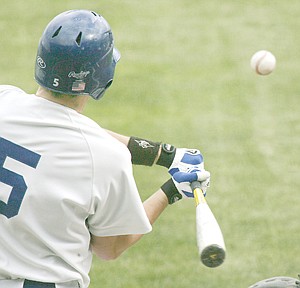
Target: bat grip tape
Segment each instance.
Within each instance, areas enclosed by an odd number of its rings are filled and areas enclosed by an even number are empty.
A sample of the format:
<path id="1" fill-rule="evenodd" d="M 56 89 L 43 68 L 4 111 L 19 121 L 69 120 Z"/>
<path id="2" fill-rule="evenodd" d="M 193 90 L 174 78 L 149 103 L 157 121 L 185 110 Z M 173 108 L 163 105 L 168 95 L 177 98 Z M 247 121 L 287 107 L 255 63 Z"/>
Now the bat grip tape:
<path id="1" fill-rule="evenodd" d="M 201 185 L 199 181 L 193 181 L 191 184 L 191 188 L 193 192 L 196 206 L 197 206 L 201 203 L 206 203 L 205 196 L 204 198 L 203 192 L 201 188 Z"/>

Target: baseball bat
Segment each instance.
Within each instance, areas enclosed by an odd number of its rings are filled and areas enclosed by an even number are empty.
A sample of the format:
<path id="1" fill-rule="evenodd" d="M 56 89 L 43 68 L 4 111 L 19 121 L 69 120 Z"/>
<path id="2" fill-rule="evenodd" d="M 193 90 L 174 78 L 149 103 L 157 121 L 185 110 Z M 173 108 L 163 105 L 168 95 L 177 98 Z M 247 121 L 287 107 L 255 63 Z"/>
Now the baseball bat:
<path id="1" fill-rule="evenodd" d="M 207 203 L 202 191 L 200 182 L 196 181 L 191 183 L 191 187 L 193 192 L 196 205 L 196 233 L 197 243 L 200 259 L 203 264 L 208 267 L 214 268 L 220 265 L 224 262 L 225 258 L 226 250 L 223 235 L 219 225 L 213 213 Z"/>

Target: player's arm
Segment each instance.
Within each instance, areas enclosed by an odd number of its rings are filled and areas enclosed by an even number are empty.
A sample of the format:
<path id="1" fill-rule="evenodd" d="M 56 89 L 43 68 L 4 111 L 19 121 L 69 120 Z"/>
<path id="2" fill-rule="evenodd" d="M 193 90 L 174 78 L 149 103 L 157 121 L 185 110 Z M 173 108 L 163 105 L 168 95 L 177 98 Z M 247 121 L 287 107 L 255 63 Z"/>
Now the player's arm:
<path id="1" fill-rule="evenodd" d="M 154 142 L 147 140 L 135 137 L 131 137 L 119 134 L 110 130 L 106 130 L 109 134 L 122 143 L 126 145 L 130 152 L 132 156 L 132 163 L 138 165 L 152 166 L 154 164 L 158 164 L 157 162 L 160 157 L 161 153 L 162 143 Z M 168 164 L 164 166 L 168 168 Z"/>
<path id="2" fill-rule="evenodd" d="M 163 184 L 160 189 L 146 200 L 143 204 L 147 216 L 152 226 L 169 204 L 172 204 L 183 198 L 193 198 L 193 194 L 190 187 L 190 182 L 197 181 L 203 183 L 201 189 L 205 192 L 209 184 L 210 173 L 203 169 L 199 170 L 198 166 L 196 166 L 189 172 L 183 172 L 179 171 L 174 173 L 173 177 Z M 127 235 L 104 237 L 91 236 L 91 246 L 94 253 L 102 259 L 107 260 L 116 259 L 126 250 L 142 238 L 144 234 L 133 234 L 131 235 Z"/>
<path id="3" fill-rule="evenodd" d="M 128 143 L 130 139 L 130 137 L 123 135 L 117 133 L 109 130 L 106 130 L 109 134 L 125 145 L 128 146 Z"/>
<path id="4" fill-rule="evenodd" d="M 111 260 L 116 258 L 121 255 L 124 251 L 130 247 L 142 238 L 143 234 L 135 234 L 131 235 L 114 236 L 106 237 L 99 237 L 92 235 L 91 238 L 91 243 L 92 249 L 95 254 L 102 259 L 107 260 Z M 147 199 L 143 204 L 148 218 L 151 225 L 155 222 L 160 215 L 166 208 L 168 205 L 168 199 L 165 193 L 160 189 Z"/>
<path id="5" fill-rule="evenodd" d="M 153 166 L 151 165 L 156 164 L 168 168 L 170 173 L 170 169 L 174 169 L 184 161 L 184 165 L 194 165 L 199 164 L 204 160 L 199 150 L 195 149 L 176 148 L 172 145 L 168 144 L 164 144 L 160 142 L 155 142 L 145 139 L 131 136 L 131 137 L 119 134 L 110 130 L 106 130 L 109 134 L 127 146 L 131 154 L 133 164 L 138 165 Z"/>

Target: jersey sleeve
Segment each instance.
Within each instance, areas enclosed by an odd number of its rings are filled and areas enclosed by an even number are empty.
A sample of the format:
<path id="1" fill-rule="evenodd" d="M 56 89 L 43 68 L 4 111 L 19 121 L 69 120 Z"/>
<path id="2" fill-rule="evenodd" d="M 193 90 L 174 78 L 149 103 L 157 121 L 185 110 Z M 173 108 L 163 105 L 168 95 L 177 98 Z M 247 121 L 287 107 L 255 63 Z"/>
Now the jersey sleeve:
<path id="1" fill-rule="evenodd" d="M 92 212 L 88 220 L 89 231 L 96 236 L 111 236 L 133 234 L 144 234 L 150 232 L 152 228 L 145 211 L 133 176 L 130 154 L 127 148 L 119 142 L 113 154 L 107 153 L 102 156 L 101 162 L 105 163 L 105 167 L 97 170 L 99 174 L 94 175 L 95 181 L 91 211 Z M 109 147 L 114 147 L 115 143 Z"/>

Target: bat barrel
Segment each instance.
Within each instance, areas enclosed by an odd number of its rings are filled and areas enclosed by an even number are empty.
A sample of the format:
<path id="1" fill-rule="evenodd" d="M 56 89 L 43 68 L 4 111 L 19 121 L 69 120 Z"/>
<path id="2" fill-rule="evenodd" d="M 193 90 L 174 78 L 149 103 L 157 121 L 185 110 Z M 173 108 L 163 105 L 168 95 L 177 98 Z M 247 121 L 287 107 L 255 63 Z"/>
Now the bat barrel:
<path id="1" fill-rule="evenodd" d="M 220 266 L 224 262 L 225 258 L 225 245 L 223 237 L 222 232 L 216 219 L 206 201 L 201 188 L 201 183 L 197 181 L 191 182 L 191 187 L 193 192 L 196 205 L 196 223 L 197 243 L 201 262 L 206 266 L 212 268 Z"/>
<path id="2" fill-rule="evenodd" d="M 201 260 L 202 263 L 206 266 L 212 268 L 218 267 L 219 266 L 224 262 L 225 258 L 225 250 L 220 246 L 215 244 L 207 247 L 203 250 L 200 256 Z"/>

